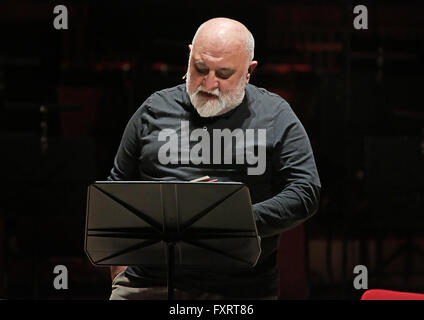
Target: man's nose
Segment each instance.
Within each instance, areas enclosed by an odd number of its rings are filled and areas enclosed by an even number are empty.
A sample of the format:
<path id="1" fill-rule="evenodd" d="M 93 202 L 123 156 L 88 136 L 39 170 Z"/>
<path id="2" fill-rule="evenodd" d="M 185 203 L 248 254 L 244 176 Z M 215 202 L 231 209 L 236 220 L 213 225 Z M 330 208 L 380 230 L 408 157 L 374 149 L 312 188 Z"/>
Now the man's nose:
<path id="1" fill-rule="evenodd" d="M 217 79 L 214 73 L 213 72 L 209 72 L 208 75 L 205 76 L 203 80 L 203 86 L 206 90 L 210 91 L 215 89 L 218 88 L 219 84 Z"/>

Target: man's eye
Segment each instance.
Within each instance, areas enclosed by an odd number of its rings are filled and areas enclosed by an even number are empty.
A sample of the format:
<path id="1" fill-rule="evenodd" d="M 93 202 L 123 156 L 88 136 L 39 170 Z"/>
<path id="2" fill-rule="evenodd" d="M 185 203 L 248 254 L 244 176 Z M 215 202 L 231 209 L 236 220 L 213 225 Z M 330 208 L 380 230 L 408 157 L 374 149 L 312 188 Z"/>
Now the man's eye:
<path id="1" fill-rule="evenodd" d="M 218 75 L 216 76 L 222 79 L 227 79 L 232 75 L 220 73 L 215 74 Z"/>
<path id="2" fill-rule="evenodd" d="M 206 74 L 210 71 L 207 69 L 202 69 L 196 68 L 196 71 L 201 74 Z"/>

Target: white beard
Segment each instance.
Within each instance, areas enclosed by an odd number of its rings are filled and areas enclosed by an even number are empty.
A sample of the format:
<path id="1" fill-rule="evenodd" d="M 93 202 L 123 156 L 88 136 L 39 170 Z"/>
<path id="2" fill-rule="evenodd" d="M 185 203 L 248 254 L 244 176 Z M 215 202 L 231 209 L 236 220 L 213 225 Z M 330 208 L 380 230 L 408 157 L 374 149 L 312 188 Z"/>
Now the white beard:
<path id="1" fill-rule="evenodd" d="M 190 93 L 188 88 L 190 81 L 189 73 L 187 73 L 186 88 L 187 92 L 194 107 L 197 111 L 201 117 L 211 117 L 219 115 L 227 112 L 231 110 L 240 105 L 244 97 L 245 93 L 245 85 L 244 78 L 241 79 L 240 82 L 236 88 L 230 92 L 226 94 L 222 94 L 217 87 L 212 91 L 205 90 L 201 84 L 194 93 Z M 207 98 L 200 95 L 200 92 L 205 92 L 216 96 L 218 98 Z"/>

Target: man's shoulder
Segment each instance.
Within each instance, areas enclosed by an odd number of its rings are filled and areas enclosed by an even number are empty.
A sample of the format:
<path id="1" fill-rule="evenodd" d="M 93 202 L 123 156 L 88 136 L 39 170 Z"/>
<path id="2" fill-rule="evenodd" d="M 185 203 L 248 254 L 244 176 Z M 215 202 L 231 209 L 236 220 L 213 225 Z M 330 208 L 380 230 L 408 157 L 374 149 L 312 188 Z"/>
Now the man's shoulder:
<path id="1" fill-rule="evenodd" d="M 267 90 L 267 89 L 253 85 L 254 84 L 247 84 L 247 91 L 249 95 L 250 100 L 258 107 L 265 108 L 266 110 L 278 112 L 286 109 L 291 110 L 289 103 L 282 97 L 276 93 Z"/>
<path id="2" fill-rule="evenodd" d="M 147 111 L 166 112 L 173 112 L 170 110 L 179 110 L 186 107 L 188 100 L 184 83 L 173 87 L 163 89 L 153 92 L 145 101 L 139 108 L 139 112 Z"/>
<path id="3" fill-rule="evenodd" d="M 183 97 L 186 91 L 185 86 L 185 84 L 180 84 L 173 87 L 171 87 L 163 89 L 156 91 L 152 94 L 150 98 L 153 99 L 166 99 L 166 100 L 170 99 L 181 100 Z"/>

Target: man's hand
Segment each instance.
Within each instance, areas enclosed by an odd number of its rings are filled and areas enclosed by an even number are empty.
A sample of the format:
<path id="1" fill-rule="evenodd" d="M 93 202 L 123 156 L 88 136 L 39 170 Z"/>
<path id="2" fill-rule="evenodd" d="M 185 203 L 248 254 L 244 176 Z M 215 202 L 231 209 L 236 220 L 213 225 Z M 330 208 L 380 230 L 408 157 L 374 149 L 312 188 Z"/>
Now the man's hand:
<path id="1" fill-rule="evenodd" d="M 111 266 L 110 268 L 111 272 L 111 276 L 112 282 L 116 276 L 121 272 L 125 270 L 126 270 L 127 266 Z"/>

